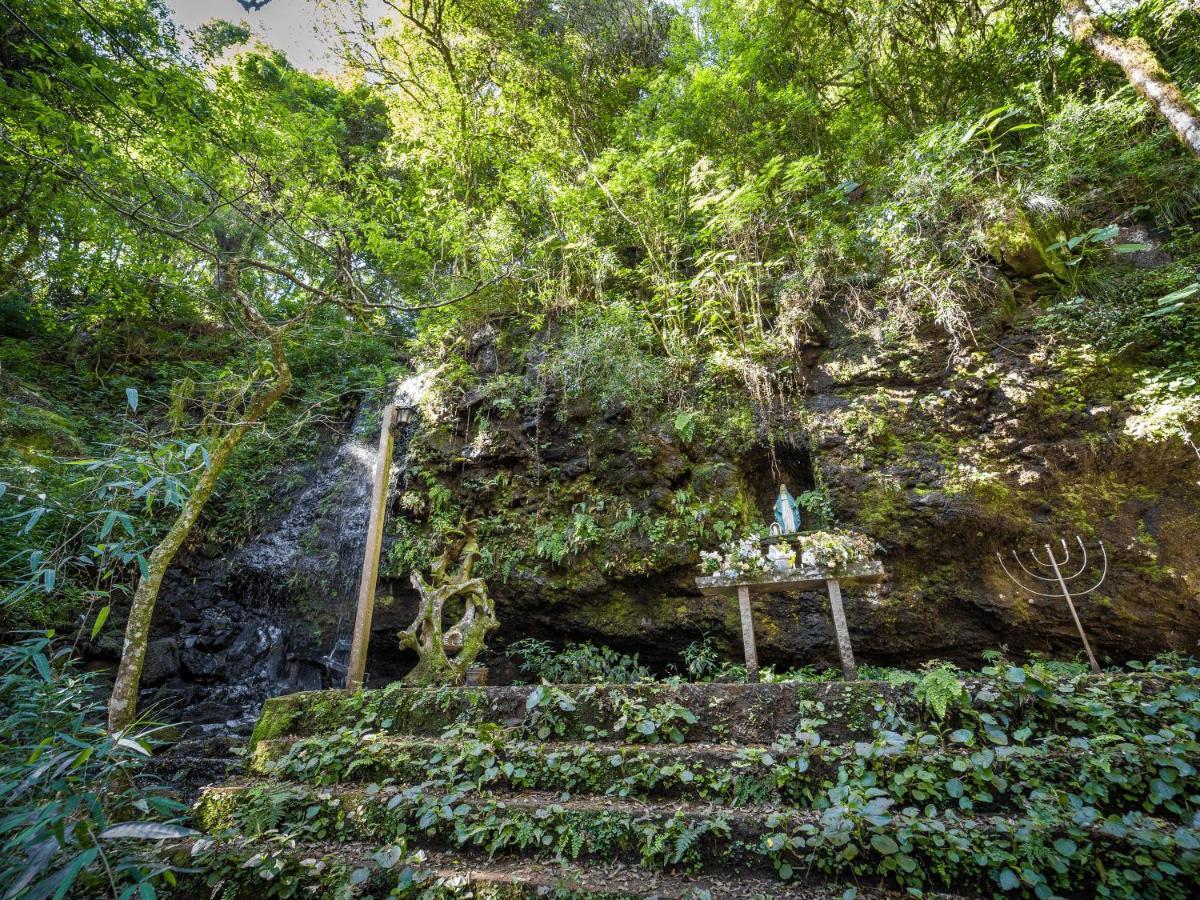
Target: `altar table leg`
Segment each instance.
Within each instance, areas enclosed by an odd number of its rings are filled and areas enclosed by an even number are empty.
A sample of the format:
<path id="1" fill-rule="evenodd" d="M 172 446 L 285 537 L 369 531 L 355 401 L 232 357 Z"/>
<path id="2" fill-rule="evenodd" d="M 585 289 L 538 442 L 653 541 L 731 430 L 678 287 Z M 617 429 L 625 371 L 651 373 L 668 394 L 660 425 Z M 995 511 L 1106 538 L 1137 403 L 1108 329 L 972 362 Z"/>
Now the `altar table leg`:
<path id="1" fill-rule="evenodd" d="M 843 608 L 839 581 L 835 579 L 828 579 L 826 583 L 830 600 L 832 614 L 839 654 L 843 670 L 845 680 L 850 681 L 857 680 L 857 673 L 849 634 Z"/>
<path id="2" fill-rule="evenodd" d="M 738 586 L 738 595 L 747 673 L 747 682 L 755 682 L 759 681 L 757 654 L 754 633 L 749 590 L 747 586 Z"/>

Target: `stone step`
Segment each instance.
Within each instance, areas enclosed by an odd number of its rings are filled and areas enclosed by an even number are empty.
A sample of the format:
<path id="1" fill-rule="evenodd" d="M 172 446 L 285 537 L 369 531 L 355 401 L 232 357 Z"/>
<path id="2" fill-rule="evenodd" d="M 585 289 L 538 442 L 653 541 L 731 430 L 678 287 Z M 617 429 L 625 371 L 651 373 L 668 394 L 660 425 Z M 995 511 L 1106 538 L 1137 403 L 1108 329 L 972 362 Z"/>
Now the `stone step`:
<path id="1" fill-rule="evenodd" d="M 669 684 L 412 688 L 397 684 L 374 692 L 327 691 L 300 693 L 268 700 L 251 739 L 251 747 L 264 740 L 332 732 L 344 727 L 400 734 L 437 736 L 456 724 L 487 725 L 514 730 L 539 739 L 625 739 L 644 743 L 682 741 L 709 743 L 761 745 L 800 731 L 816 731 L 830 743 L 870 740 L 882 729 L 900 730 L 926 716 L 910 685 L 864 682 L 802 682 L 771 684 Z M 1154 700 L 1161 690 L 1196 690 L 1196 680 L 1124 675 L 1081 679 L 1075 690 L 1098 692 L 1094 714 L 1075 709 L 1071 717 L 1063 717 L 1052 694 L 1029 689 L 1021 702 L 1022 722 L 1008 722 L 1010 730 L 1027 721 L 1036 731 L 1061 729 L 1063 733 L 1108 732 L 1116 720 L 1129 732 L 1151 733 L 1159 728 Z M 964 682 L 975 709 L 986 709 L 995 696 L 992 683 Z M 944 727 L 954 728 L 953 714 Z"/>
<path id="2" fill-rule="evenodd" d="M 331 872 L 340 871 L 343 881 L 357 882 L 356 896 L 387 897 L 398 884 L 412 882 L 434 896 L 465 896 L 481 898 L 574 897 L 637 898 L 652 896 L 661 900 L 696 900 L 706 897 L 728 900 L 841 900 L 850 888 L 859 900 L 898 900 L 904 895 L 864 880 L 837 882 L 816 877 L 806 882 L 781 882 L 774 876 L 752 871 L 732 871 L 715 874 L 673 874 L 628 863 L 492 858 L 473 852 L 427 849 L 400 852 L 361 843 L 343 843 L 334 847 L 318 844 L 296 846 L 289 851 L 299 870 L 308 869 L 314 892 L 329 888 Z M 252 900 L 262 896 L 262 877 L 245 863 L 252 855 L 252 850 L 232 844 L 215 843 L 206 850 L 209 862 L 219 857 L 226 863 L 226 879 L 215 885 L 203 885 L 204 895 L 219 889 L 223 897 Z M 927 894 L 941 900 L 958 900 L 958 895 Z"/>
<path id="3" fill-rule="evenodd" d="M 537 790 L 623 797 L 669 797 L 734 806 L 771 802 L 800 808 L 821 805 L 843 769 L 849 774 L 874 773 L 875 783 L 899 803 L 946 808 L 997 810 L 1026 803 L 1031 793 L 1054 789 L 1085 797 L 1103 811 L 1118 811 L 1141 807 L 1151 794 L 1150 783 L 1160 776 L 1161 747 L 1152 754 L 1130 743 L 1118 776 L 1109 781 L 1079 763 L 1078 752 L 1061 739 L 1056 745 L 968 746 L 950 740 L 932 746 L 890 735 L 873 743 L 781 747 L 698 743 L 640 745 L 606 742 L 540 742 L 494 736 L 490 739 L 399 737 L 351 733 L 333 737 L 275 739 L 257 744 L 248 768 L 257 775 L 312 784 L 443 781 L 490 789 Z M 1190 776 L 1174 775 L 1173 788 L 1181 794 L 1200 795 L 1200 772 Z M 975 808 L 967 799 L 981 790 L 988 792 L 995 801 Z"/>
<path id="4" fill-rule="evenodd" d="M 212 835 L 227 829 L 248 834 L 268 821 L 289 821 L 298 839 L 382 844 L 399 840 L 430 847 L 468 849 L 493 855 L 616 861 L 672 871 L 753 871 L 765 876 L 774 868 L 786 876 L 818 871 L 836 879 L 854 873 L 926 873 L 931 880 L 942 871 L 946 844 L 957 847 L 959 861 L 950 877 L 959 889 L 994 891 L 1001 870 L 994 860 L 1003 859 L 1009 877 L 1027 861 L 1034 872 L 1048 859 L 1059 859 L 1062 871 L 1042 871 L 1042 876 L 1062 879 L 1059 890 L 1109 869 L 1120 870 L 1137 858 L 1140 870 L 1171 871 L 1191 883 L 1200 880 L 1200 850 L 1180 851 L 1181 843 L 1200 847 L 1200 831 L 1142 816 L 1114 817 L 1082 824 L 1041 814 L 977 815 L 973 819 L 928 809 L 893 810 L 885 797 L 855 799 L 856 813 L 845 807 L 824 812 L 760 806 L 730 808 L 678 800 L 650 802 L 591 797 L 578 798 L 534 790 L 517 793 L 427 792 L 419 786 L 312 787 L 264 782 L 245 782 L 205 791 L 196 809 L 198 821 Z M 1070 841 L 1073 855 L 1065 857 L 1056 841 Z"/>
<path id="5" fill-rule="evenodd" d="M 875 729 L 879 712 L 897 706 L 916 716 L 918 709 L 910 694 L 885 684 L 828 682 L 780 684 L 672 684 L 531 686 L 420 689 L 394 685 L 377 692 L 328 691 L 294 694 L 268 700 L 250 743 L 285 736 L 305 736 L 357 725 L 396 734 L 437 735 L 459 722 L 519 729 L 538 739 L 627 735 L 643 743 L 672 741 L 673 734 L 687 741 L 762 744 L 792 732 L 814 718 L 828 719 L 827 733 L 835 739 L 867 738 Z"/>

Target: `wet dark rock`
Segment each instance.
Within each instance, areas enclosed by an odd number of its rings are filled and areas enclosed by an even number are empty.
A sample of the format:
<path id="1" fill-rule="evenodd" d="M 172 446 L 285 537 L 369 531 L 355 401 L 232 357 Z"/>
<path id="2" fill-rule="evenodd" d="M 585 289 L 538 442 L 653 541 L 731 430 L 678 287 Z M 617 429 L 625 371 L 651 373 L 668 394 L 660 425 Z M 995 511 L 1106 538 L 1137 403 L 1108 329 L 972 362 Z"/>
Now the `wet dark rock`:
<path id="1" fill-rule="evenodd" d="M 180 656 L 178 642 L 173 638 L 162 638 L 149 642 L 143 667 L 141 679 L 141 685 L 149 687 L 156 686 L 178 673 L 180 668 Z"/>
<path id="2" fill-rule="evenodd" d="M 238 627 L 229 611 L 223 608 L 207 607 L 201 613 L 196 636 L 187 646 L 198 646 L 211 653 L 222 649 L 228 645 Z"/>
<path id="3" fill-rule="evenodd" d="M 1074 656 L 1079 641 L 1061 603 L 1032 603 L 1000 572 L 994 554 L 1076 532 L 1104 540 L 1116 561 L 1102 590 L 1086 604 L 1085 624 L 1104 658 L 1118 661 L 1171 648 L 1194 650 L 1200 629 L 1192 584 L 1200 566 L 1194 536 L 1199 495 L 1193 480 L 1179 479 L 1179 466 L 1196 464 L 1180 447 L 1131 443 L 1120 435 L 1129 409 L 1116 373 L 1058 370 L 1040 335 L 1026 324 L 1039 313 L 1037 290 L 1015 281 L 1004 321 L 976 335 L 975 347 L 953 349 L 941 334 L 888 353 L 831 325 L 826 339 L 800 362 L 812 365 L 794 424 L 777 428 L 777 452 L 800 447 L 793 459 L 771 460 L 763 446 L 733 455 L 700 441 L 685 444 L 669 430 L 627 417 L 609 423 L 601 409 L 588 422 L 562 427 L 552 402 L 524 424 L 538 428 L 540 472 L 533 457 L 476 459 L 481 470 L 509 475 L 504 492 L 478 492 L 461 482 L 461 463 L 432 451 L 425 461 L 457 503 L 483 518 L 521 508 L 538 522 L 567 521 L 575 504 L 595 499 L 637 510 L 643 522 L 671 521 L 675 494 L 726 499 L 703 514 L 713 517 L 738 516 L 741 503 L 768 519 L 778 480 L 802 490 L 820 483 L 828 490 L 838 524 L 863 530 L 881 545 L 890 579 L 877 592 L 845 591 L 855 650 L 864 662 L 913 666 L 936 657 L 978 666 L 982 650 L 1000 647 Z M 636 654 L 659 671 L 675 664 L 685 645 L 709 633 L 733 659 L 741 655 L 735 604 L 696 594 L 696 548 L 681 543 L 652 549 L 645 526 L 617 542 L 570 556 L 557 566 L 530 559 L 492 587 L 502 625 L 497 644 L 531 635 L 559 642 L 589 640 Z M 837 663 L 825 600 L 819 594 L 755 599 L 760 659 L 776 666 Z M 1139 559 L 1128 549 L 1136 536 L 1148 548 Z M 398 583 L 390 589 L 400 603 L 407 588 Z M 1145 498 L 1136 508 L 1125 505 L 1129 497 Z"/>
<path id="4" fill-rule="evenodd" d="M 480 375 L 494 375 L 500 371 L 500 357 L 497 345 L 498 332 L 495 325 L 489 323 L 477 329 L 471 336 L 468 342 L 468 354 L 473 369 Z"/>
<path id="5" fill-rule="evenodd" d="M 157 750 L 142 770 L 158 783 L 164 785 L 175 798 L 187 803 L 193 801 L 203 787 L 223 782 L 242 770 L 242 759 L 237 752 L 244 742 L 240 737 L 232 734 L 216 734 L 182 740 Z"/>
<path id="6" fill-rule="evenodd" d="M 1117 245 L 1138 245 L 1143 249 L 1115 254 L 1117 261 L 1131 267 L 1146 269 L 1157 268 L 1172 262 L 1172 256 L 1162 248 L 1162 240 L 1144 224 L 1121 227 L 1114 242 Z"/>
<path id="7" fill-rule="evenodd" d="M 194 635 L 185 638 L 181 656 L 182 670 L 185 676 L 194 681 L 202 683 L 210 683 L 226 672 L 226 655 L 203 645 Z"/>

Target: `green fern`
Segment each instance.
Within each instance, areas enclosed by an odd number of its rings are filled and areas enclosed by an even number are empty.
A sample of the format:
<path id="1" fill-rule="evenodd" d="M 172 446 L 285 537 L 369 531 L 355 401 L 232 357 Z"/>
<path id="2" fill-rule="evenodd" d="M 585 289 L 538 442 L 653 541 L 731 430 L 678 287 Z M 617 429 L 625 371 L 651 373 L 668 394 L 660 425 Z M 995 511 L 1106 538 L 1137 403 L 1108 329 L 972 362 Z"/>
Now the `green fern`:
<path id="1" fill-rule="evenodd" d="M 241 829 L 242 834 L 248 837 L 255 837 L 274 830 L 284 821 L 287 813 L 294 812 L 293 803 L 303 796 L 303 792 L 296 788 L 273 789 L 259 788 L 249 795 L 245 811 L 242 816 Z"/>
<path id="2" fill-rule="evenodd" d="M 917 684 L 915 692 L 916 698 L 926 706 L 938 720 L 944 719 L 950 706 L 958 703 L 963 699 L 965 692 L 959 679 L 958 669 L 949 664 L 940 664 L 928 671 Z"/>

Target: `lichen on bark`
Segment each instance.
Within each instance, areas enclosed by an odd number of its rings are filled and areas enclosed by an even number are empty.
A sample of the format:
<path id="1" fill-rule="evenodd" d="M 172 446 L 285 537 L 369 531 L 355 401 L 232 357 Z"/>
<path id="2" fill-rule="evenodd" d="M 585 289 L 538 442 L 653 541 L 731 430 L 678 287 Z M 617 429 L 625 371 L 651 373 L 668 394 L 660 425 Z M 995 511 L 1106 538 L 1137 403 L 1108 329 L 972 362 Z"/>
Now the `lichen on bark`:
<path id="1" fill-rule="evenodd" d="M 1168 124 L 1182 143 L 1200 157 L 1200 112 L 1162 66 L 1150 46 L 1140 37 L 1121 38 L 1108 31 L 1085 0 L 1064 0 L 1063 6 L 1073 39 L 1103 61 L 1119 66 L 1132 86 Z"/>
<path id="2" fill-rule="evenodd" d="M 293 379 L 284 351 L 284 328 L 271 328 L 235 286 L 231 292 L 238 298 L 247 319 L 257 332 L 265 336 L 271 348 L 272 362 L 269 377 L 246 406 L 239 421 L 227 428 L 210 452 L 207 464 L 166 534 L 149 555 L 145 571 L 136 588 L 131 602 L 121 657 L 108 706 L 108 729 L 116 734 L 128 728 L 136 719 L 137 699 L 149 637 L 151 621 L 166 571 L 196 524 L 216 486 L 226 463 L 249 429 L 262 421 L 266 414 L 291 386 Z"/>

